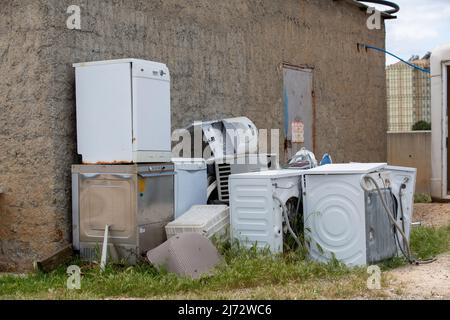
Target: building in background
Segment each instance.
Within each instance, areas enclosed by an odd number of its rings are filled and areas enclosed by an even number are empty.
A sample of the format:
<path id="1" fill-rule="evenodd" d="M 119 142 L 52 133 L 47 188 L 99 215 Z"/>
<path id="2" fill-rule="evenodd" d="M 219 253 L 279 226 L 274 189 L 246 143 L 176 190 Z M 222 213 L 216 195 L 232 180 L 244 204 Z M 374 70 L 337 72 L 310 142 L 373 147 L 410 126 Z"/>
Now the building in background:
<path id="1" fill-rule="evenodd" d="M 392 132 L 404 132 L 411 131 L 414 124 L 420 121 L 431 123 L 431 80 L 429 74 L 413 68 L 402 62 L 390 65 L 386 68 L 387 86 L 388 120 L 388 130 Z M 413 56 L 410 60 L 410 62 L 424 69 L 430 69 L 430 54 L 428 54 L 421 59 L 417 56 Z"/>

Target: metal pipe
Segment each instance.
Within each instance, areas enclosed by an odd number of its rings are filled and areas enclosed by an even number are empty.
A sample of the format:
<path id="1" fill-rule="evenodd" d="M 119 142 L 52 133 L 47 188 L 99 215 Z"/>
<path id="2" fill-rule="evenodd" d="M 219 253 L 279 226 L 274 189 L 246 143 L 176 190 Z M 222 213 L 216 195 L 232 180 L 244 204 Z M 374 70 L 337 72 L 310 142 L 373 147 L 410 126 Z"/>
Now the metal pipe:
<path id="1" fill-rule="evenodd" d="M 356 0 L 359 2 L 370 3 L 383 5 L 391 7 L 392 9 L 384 11 L 384 13 L 389 14 L 394 14 L 400 11 L 400 6 L 394 2 L 382 0 Z"/>

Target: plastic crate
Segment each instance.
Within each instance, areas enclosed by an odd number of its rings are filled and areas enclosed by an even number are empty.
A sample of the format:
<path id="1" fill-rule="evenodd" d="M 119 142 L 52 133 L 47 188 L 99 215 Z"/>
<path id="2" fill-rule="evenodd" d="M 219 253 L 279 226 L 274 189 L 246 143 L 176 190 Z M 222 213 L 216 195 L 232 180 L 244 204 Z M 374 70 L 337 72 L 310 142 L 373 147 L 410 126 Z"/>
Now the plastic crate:
<path id="1" fill-rule="evenodd" d="M 202 234 L 204 236 L 210 239 L 215 236 L 219 238 L 228 237 L 228 233 L 230 224 L 230 220 L 229 207 L 225 205 L 195 205 L 191 209 L 176 220 L 170 223 L 166 227 L 166 233 L 168 239 L 178 234 L 190 232 Z"/>

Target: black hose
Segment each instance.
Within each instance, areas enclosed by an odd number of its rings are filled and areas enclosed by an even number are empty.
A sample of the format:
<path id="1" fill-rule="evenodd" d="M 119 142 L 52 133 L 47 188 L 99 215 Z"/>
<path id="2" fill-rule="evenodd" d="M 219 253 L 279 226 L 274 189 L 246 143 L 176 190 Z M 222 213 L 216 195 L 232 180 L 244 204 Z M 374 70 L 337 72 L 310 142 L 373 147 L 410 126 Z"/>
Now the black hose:
<path id="1" fill-rule="evenodd" d="M 402 190 L 406 189 L 406 187 L 405 183 L 402 183 L 401 187 L 400 185 L 399 195 L 400 209 L 401 215 L 402 227 L 405 233 L 406 233 L 405 223 L 405 219 L 403 207 L 402 198 Z M 428 264 L 435 262 L 437 259 L 434 257 L 430 259 L 422 260 L 415 259 L 414 258 L 413 263 L 417 265 Z M 397 232 L 395 233 L 398 243 L 398 244 L 403 254 L 404 254 L 404 250 L 400 244 L 399 238 Z M 405 248 L 408 244 L 406 239 L 403 239 L 403 245 Z"/>
<path id="2" fill-rule="evenodd" d="M 404 248 L 406 248 L 407 243 L 404 240 L 402 245 L 399 238 L 398 233 L 396 228 L 394 228 L 394 237 L 399 249 L 405 258 L 407 255 Z M 401 194 L 401 192 L 400 191 L 399 198 L 399 204 L 396 205 L 400 207 L 401 214 L 402 226 L 403 231 L 406 233 L 404 222 L 404 218 Z M 394 217 L 396 221 L 398 219 L 397 208 L 398 210 L 397 206 L 394 211 Z M 391 191 L 391 195 L 393 202 L 397 202 L 392 190 Z"/>
<path id="3" fill-rule="evenodd" d="M 384 13 L 389 14 L 394 14 L 400 11 L 400 6 L 394 2 L 382 0 L 357 0 L 360 2 L 370 3 L 383 5 L 391 7 L 392 9 L 384 11 Z"/>
<path id="4" fill-rule="evenodd" d="M 406 234 L 405 220 L 404 222 L 405 218 L 403 207 L 402 198 L 402 190 L 406 189 L 406 186 L 403 182 L 399 190 L 399 201 L 401 217 L 400 218 L 402 222 L 402 228 L 405 232 Z M 403 239 L 403 243 L 405 247 L 406 245 L 406 239 Z"/>

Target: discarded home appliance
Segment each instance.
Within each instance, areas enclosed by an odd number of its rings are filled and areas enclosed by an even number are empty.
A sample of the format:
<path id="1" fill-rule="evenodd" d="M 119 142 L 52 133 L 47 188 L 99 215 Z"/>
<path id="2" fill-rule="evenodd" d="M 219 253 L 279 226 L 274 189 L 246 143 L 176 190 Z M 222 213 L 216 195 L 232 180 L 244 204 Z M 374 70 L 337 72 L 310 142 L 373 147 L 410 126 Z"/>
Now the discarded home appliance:
<path id="1" fill-rule="evenodd" d="M 171 120 L 170 77 L 168 68 L 164 64 L 148 61 L 132 59 L 124 59 L 74 64 L 76 76 L 76 92 L 78 144 L 78 152 L 82 157 L 83 164 L 112 164 L 162 162 L 171 162 Z"/>
<path id="2" fill-rule="evenodd" d="M 242 154 L 244 155 L 229 156 L 214 159 L 214 166 L 215 178 L 217 182 L 218 199 L 225 203 L 229 203 L 230 196 L 229 193 L 229 175 L 235 174 L 279 169 L 278 155 L 273 154 Z"/>
<path id="3" fill-rule="evenodd" d="M 305 148 L 302 148 L 289 162 L 289 168 L 305 169 L 309 169 L 317 167 L 318 163 L 315 156 L 313 152 L 310 151 Z"/>
<path id="4" fill-rule="evenodd" d="M 333 256 L 340 261 L 350 266 L 357 266 L 375 263 L 396 256 L 400 250 L 406 251 L 405 240 L 409 242 L 409 232 L 412 215 L 416 170 L 411 168 L 393 167 L 378 163 L 372 164 L 352 163 L 350 164 L 333 164 L 321 166 L 307 171 L 303 171 L 303 187 L 305 238 L 309 240 L 309 254 L 312 259 L 323 262 L 330 260 Z M 392 214 L 392 221 L 389 217 L 387 210 Z M 398 227 L 394 229 L 394 221 Z"/>
<path id="5" fill-rule="evenodd" d="M 230 199 L 231 233 L 232 239 L 236 239 L 245 246 L 250 247 L 256 244 L 258 248 L 269 248 L 272 253 L 279 253 L 283 251 L 283 242 L 284 234 L 289 234 L 299 241 L 291 223 L 298 218 L 299 202 L 301 195 L 301 182 L 300 178 L 303 171 L 287 169 L 238 174 L 230 175 Z"/>
<path id="6" fill-rule="evenodd" d="M 193 140 L 197 139 L 197 135 L 201 135 L 199 138 L 206 143 L 201 150 L 203 157 L 203 151 L 205 146 L 209 146 L 211 153 L 214 158 L 222 158 L 227 156 L 231 156 L 243 154 L 252 154 L 257 153 L 258 147 L 258 131 L 254 123 L 249 119 L 245 117 L 237 117 L 239 118 L 234 118 L 202 122 L 196 122 L 189 127 L 188 130 L 194 138 Z M 194 155 L 196 151 L 194 145 L 193 147 Z"/>
<path id="7" fill-rule="evenodd" d="M 391 189 L 397 205 L 397 210 L 396 214 L 399 218 L 400 224 L 404 227 L 407 240 L 409 240 L 411 227 L 413 222 L 414 195 L 416 191 L 417 168 L 413 168 L 396 166 L 387 166 L 385 170 L 389 171 L 390 177 Z M 399 239 L 401 243 L 403 239 Z"/>
<path id="8" fill-rule="evenodd" d="M 206 146 L 210 148 L 212 157 L 207 159 L 209 176 L 216 183 L 219 202 L 228 204 L 229 200 L 228 178 L 230 174 L 235 174 L 249 172 L 254 172 L 265 170 L 279 169 L 279 160 L 277 155 L 273 154 L 258 154 L 258 130 L 253 122 L 249 119 L 245 117 L 234 118 L 202 122 L 196 122 L 187 129 L 196 140 L 199 135 L 204 143 L 202 146 L 202 153 Z M 195 142 L 192 147 L 192 151 L 195 155 Z"/>
<path id="9" fill-rule="evenodd" d="M 174 219 L 174 164 L 154 164 L 138 165 L 106 165 L 102 166 L 76 165 L 72 167 L 73 217 L 73 241 L 74 249 L 79 250 L 82 258 L 89 260 L 96 260 L 104 238 L 106 226 L 109 226 L 108 250 L 113 260 L 126 260 L 132 264 L 141 256 L 162 243 L 166 240 L 165 226 Z"/>
<path id="10" fill-rule="evenodd" d="M 188 211 L 179 218 L 174 221 L 169 223 L 166 227 L 167 238 L 170 238 L 178 234 L 190 232 L 198 233 L 210 239 L 214 237 L 222 239 L 228 238 L 228 235 L 230 223 L 229 207 L 225 205 L 195 205 Z"/>
<path id="11" fill-rule="evenodd" d="M 197 279 L 204 275 L 210 274 L 216 266 L 218 266 L 223 260 L 216 248 L 209 239 L 197 233 L 184 233 L 172 237 L 160 246 L 148 252 L 147 257 L 148 261 L 157 268 L 164 268 L 164 270 L 180 275 Z"/>
<path id="12" fill-rule="evenodd" d="M 207 202 L 207 168 L 206 161 L 203 159 L 174 158 L 172 161 L 175 166 L 175 219 L 180 217 L 194 205 L 205 205 Z"/>
<path id="13" fill-rule="evenodd" d="M 448 118 L 450 107 L 450 43 L 439 47 L 432 51 L 431 60 L 431 116 L 432 130 L 431 157 L 432 174 L 431 181 L 431 196 L 436 199 L 450 199 L 450 175 L 449 168 L 450 156 L 448 139 L 449 135 Z"/>

